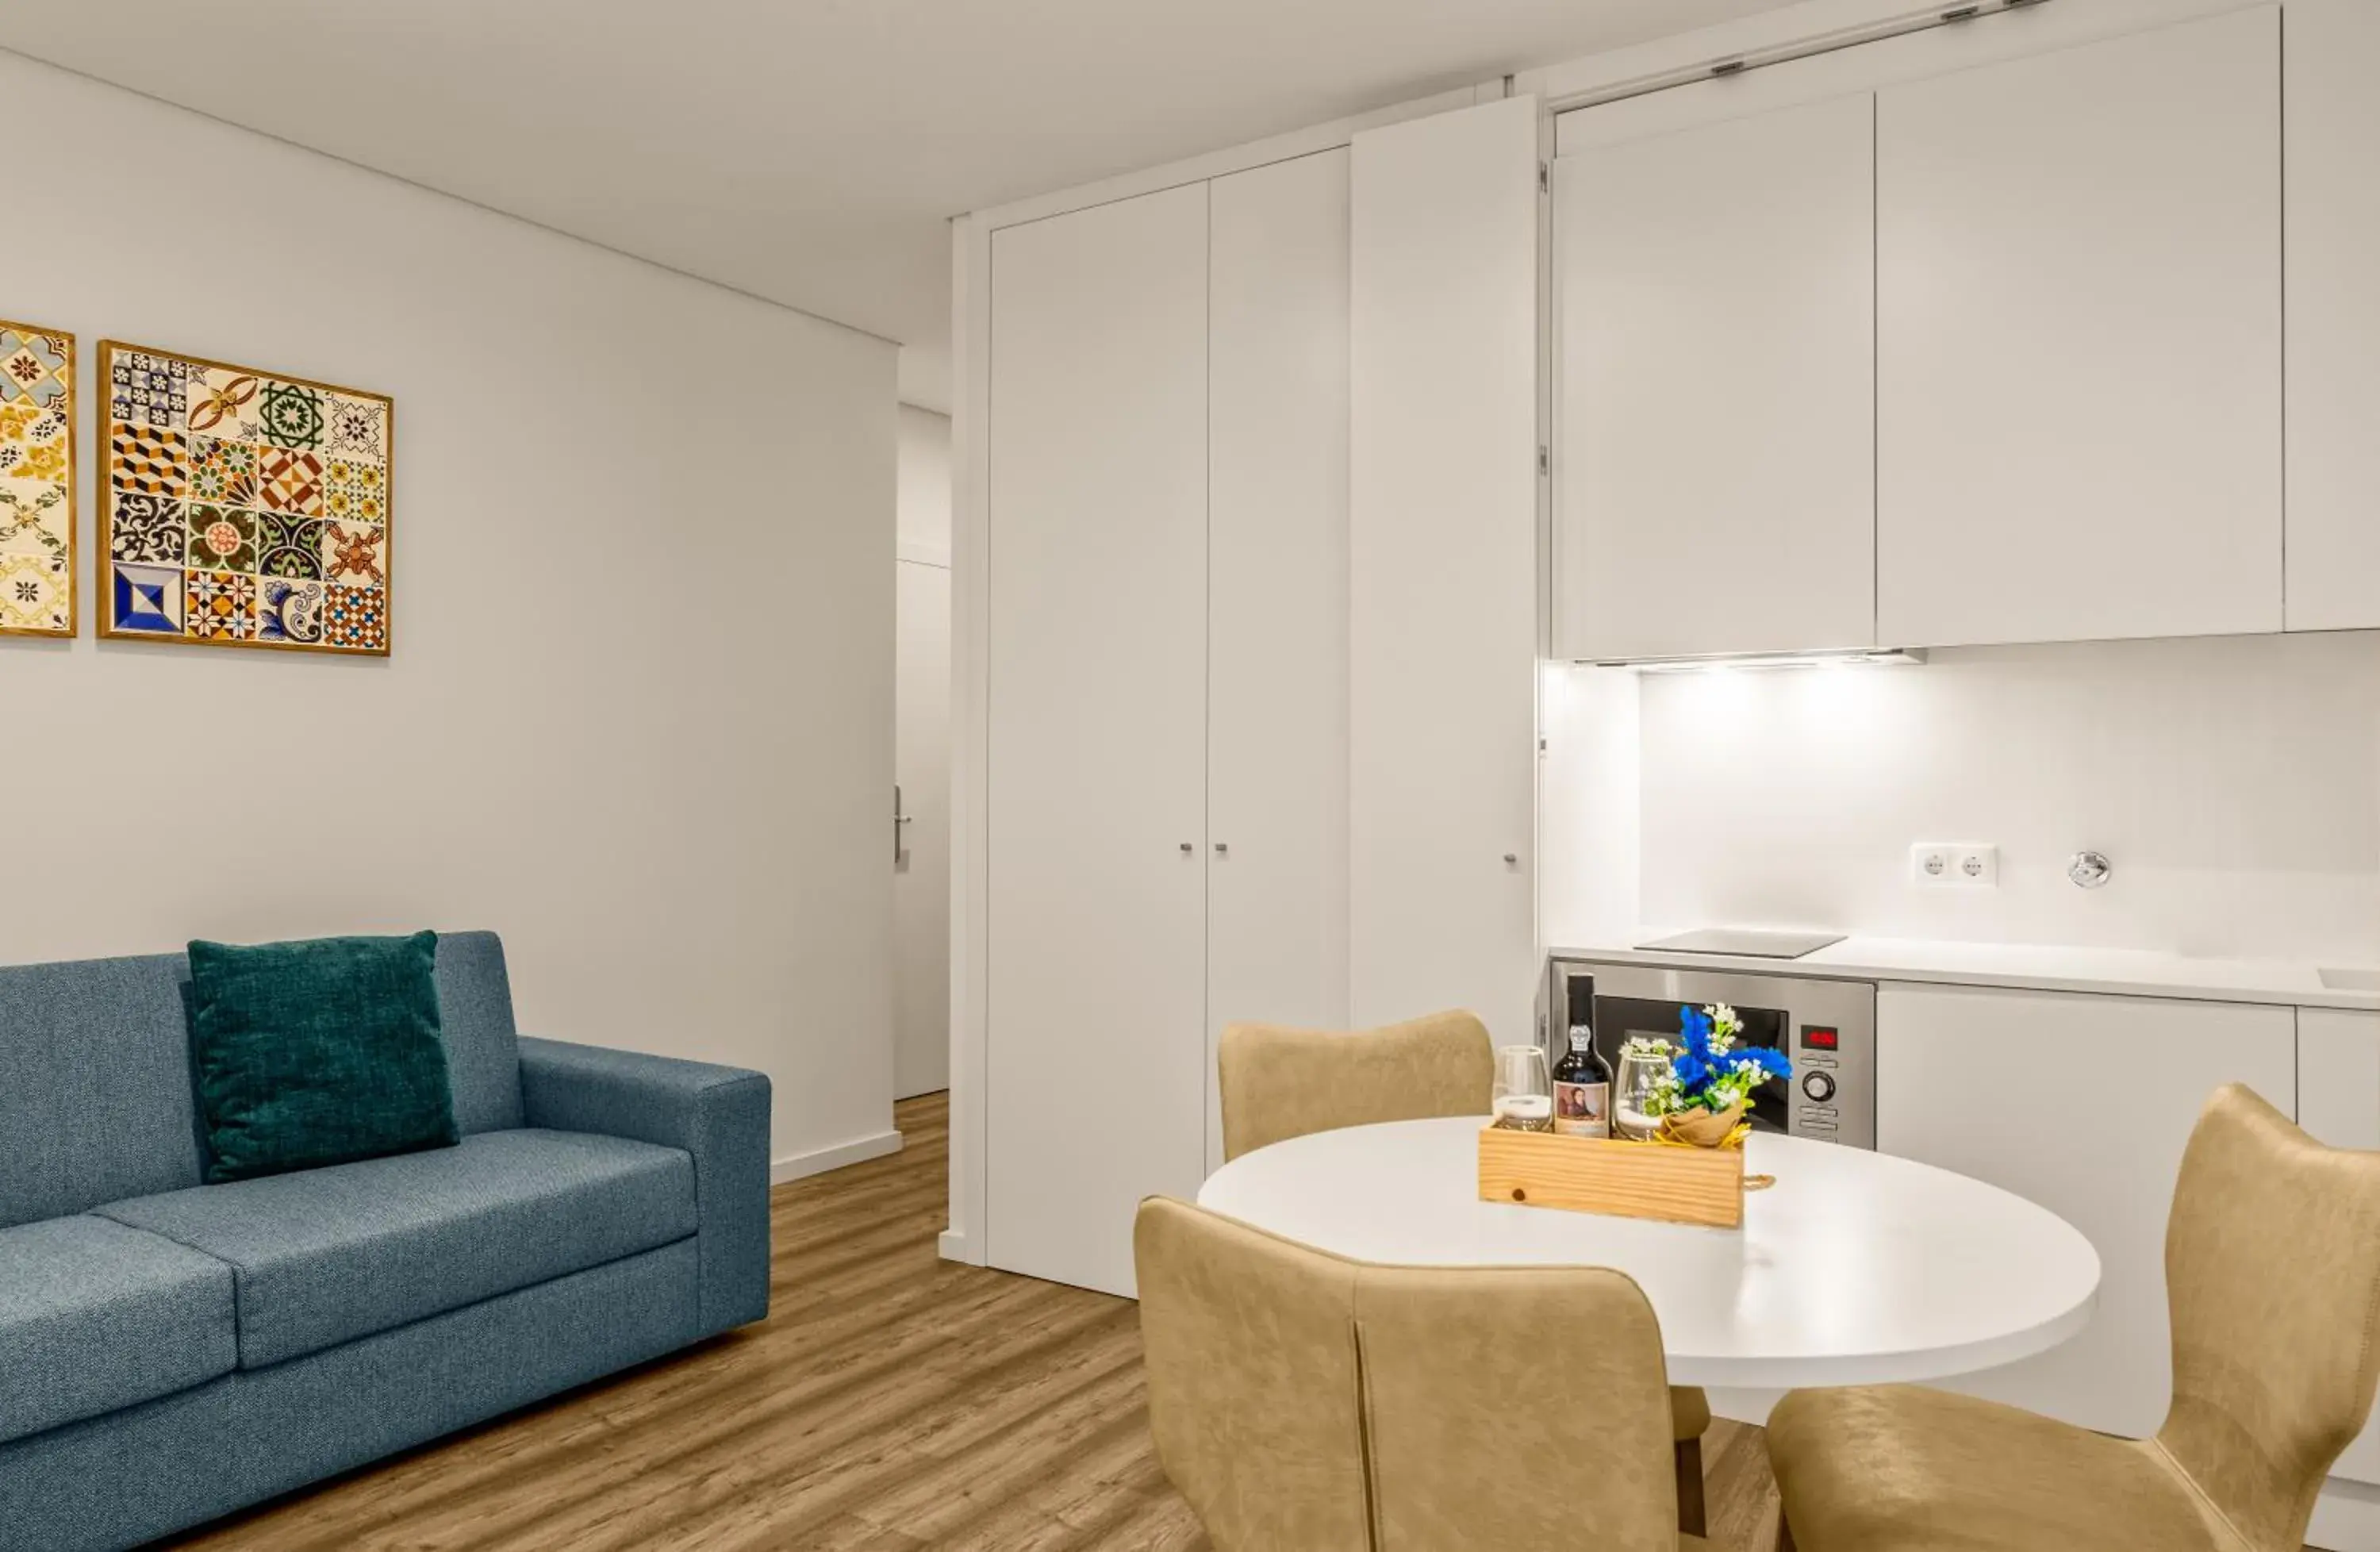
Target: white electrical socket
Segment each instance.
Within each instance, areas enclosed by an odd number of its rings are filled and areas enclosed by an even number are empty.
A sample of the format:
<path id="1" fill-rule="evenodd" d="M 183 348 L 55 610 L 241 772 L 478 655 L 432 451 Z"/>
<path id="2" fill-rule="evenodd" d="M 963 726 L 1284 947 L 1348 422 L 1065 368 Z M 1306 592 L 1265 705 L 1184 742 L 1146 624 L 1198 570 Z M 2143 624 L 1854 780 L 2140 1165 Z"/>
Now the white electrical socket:
<path id="1" fill-rule="evenodd" d="M 1911 848 L 1911 875 L 1912 883 L 1922 888 L 1972 890 L 1997 888 L 1998 861 L 1995 843 L 1918 843 Z"/>

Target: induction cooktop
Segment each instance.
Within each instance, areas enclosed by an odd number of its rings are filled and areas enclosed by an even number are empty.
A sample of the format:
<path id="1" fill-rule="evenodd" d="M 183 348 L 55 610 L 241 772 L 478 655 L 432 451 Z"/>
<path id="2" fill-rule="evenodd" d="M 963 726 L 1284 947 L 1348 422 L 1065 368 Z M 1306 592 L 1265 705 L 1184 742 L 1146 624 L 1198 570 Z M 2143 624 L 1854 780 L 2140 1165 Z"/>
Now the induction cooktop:
<path id="1" fill-rule="evenodd" d="M 1845 935 L 1809 931 L 1748 928 L 1705 928 L 1635 945 L 1641 951 L 1672 952 L 1784 960 L 1797 959 L 1843 940 Z"/>

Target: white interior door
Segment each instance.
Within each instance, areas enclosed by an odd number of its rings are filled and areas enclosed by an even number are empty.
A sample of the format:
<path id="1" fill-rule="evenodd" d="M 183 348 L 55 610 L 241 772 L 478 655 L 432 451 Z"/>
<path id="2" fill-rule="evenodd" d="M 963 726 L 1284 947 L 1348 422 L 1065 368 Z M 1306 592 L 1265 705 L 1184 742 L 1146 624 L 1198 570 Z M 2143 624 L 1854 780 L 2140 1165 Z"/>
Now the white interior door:
<path id="1" fill-rule="evenodd" d="M 992 1266 L 1122 1294 L 1133 1292 L 1132 1221 L 1146 1194 L 1194 1194 L 1204 1175 L 1208 189 L 1202 183 L 1003 229 L 992 236 L 989 426 L 987 1253 Z"/>
<path id="2" fill-rule="evenodd" d="M 905 559 L 896 564 L 896 773 L 902 822 L 894 858 L 895 986 L 895 1096 L 904 1098 L 947 1089 L 950 1079 L 951 895 L 950 820 L 951 662 L 951 577 L 947 566 Z"/>
<path id="3" fill-rule="evenodd" d="M 1348 152 L 1341 149 L 1220 178 L 1211 183 L 1209 624 L 1208 1169 L 1222 1162 L 1213 1044 L 1223 1025 L 1242 1019 L 1332 1028 L 1345 1024 L 1347 993 Z"/>
<path id="4" fill-rule="evenodd" d="M 1882 90 L 1877 96 L 1879 636 L 1894 645 L 1988 643 L 2277 631 L 2282 626 L 2280 75 L 2278 9 L 2268 6 Z"/>
<path id="5" fill-rule="evenodd" d="M 1536 459 L 1538 104 L 1525 96 L 1356 134 L 1351 161 L 1350 1015 L 1365 1026 L 1459 1006 L 1479 1013 L 1501 1043 L 1533 1040 L 1536 980 L 1533 889 L 1538 518 Z"/>
<path id="6" fill-rule="evenodd" d="M 1558 395 L 1555 655 L 1575 660 L 1854 648 L 1875 644 L 1873 95 L 1864 93 L 1569 152 L 1556 164 Z M 1597 116 L 1589 110 L 1565 127 L 1565 145 L 1585 139 Z"/>

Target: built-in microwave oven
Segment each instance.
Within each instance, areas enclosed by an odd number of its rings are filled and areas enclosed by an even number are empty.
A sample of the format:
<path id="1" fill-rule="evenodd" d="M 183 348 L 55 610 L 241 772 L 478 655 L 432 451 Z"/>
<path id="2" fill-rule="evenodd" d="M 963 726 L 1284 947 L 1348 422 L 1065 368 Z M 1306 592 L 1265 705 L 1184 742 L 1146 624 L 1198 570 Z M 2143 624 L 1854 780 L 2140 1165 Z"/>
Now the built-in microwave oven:
<path id="1" fill-rule="evenodd" d="M 1683 1007 L 1730 1004 L 1743 1025 L 1737 1044 L 1782 1049 L 1792 1061 L 1793 1077 L 1766 1082 L 1754 1091 L 1749 1117 L 1755 1128 L 1873 1149 L 1876 1145 L 1875 986 L 1871 983 L 1801 976 L 1775 976 L 1555 958 L 1549 962 L 1543 1031 L 1550 1060 L 1558 1060 L 1574 1023 L 1590 1026 L 1597 1051 L 1617 1071 L 1622 1044 L 1632 1036 L 1645 1035 L 1678 1041 Z"/>

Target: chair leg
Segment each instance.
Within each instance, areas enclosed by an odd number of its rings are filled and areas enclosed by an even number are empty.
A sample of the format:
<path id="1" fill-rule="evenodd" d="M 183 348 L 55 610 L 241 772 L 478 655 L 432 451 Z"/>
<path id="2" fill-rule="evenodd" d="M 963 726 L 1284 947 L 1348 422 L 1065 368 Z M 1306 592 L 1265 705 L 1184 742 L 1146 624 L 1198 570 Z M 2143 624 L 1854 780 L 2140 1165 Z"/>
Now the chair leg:
<path id="1" fill-rule="evenodd" d="M 1673 1451 L 1680 1530 L 1687 1534 L 1700 1536 L 1706 1534 L 1706 1518 L 1701 1443 L 1699 1437 L 1674 1442 Z"/>
<path id="2" fill-rule="evenodd" d="M 1797 1552 L 1789 1522 L 1780 1504 L 1779 1508 L 1778 1539 L 1775 1552 Z"/>

